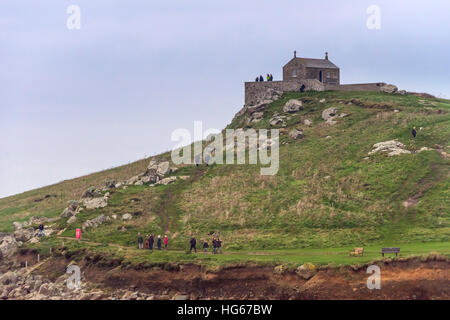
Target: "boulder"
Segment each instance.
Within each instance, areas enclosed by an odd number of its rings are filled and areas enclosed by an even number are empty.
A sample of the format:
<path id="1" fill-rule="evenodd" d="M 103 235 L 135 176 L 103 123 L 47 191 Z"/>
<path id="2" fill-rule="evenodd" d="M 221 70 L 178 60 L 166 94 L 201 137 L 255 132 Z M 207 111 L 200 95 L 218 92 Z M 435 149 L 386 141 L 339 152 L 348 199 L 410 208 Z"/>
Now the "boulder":
<path id="1" fill-rule="evenodd" d="M 273 272 L 276 274 L 284 274 L 287 270 L 287 268 L 283 265 L 279 265 L 275 267 L 274 268 Z"/>
<path id="2" fill-rule="evenodd" d="M 296 269 L 296 273 L 301 277 L 306 280 L 308 280 L 312 278 L 316 273 L 317 271 L 315 266 L 311 263 L 307 263 L 302 265 Z"/>
<path id="3" fill-rule="evenodd" d="M 132 185 L 136 183 L 139 179 L 139 176 L 135 175 L 137 176 L 134 176 L 128 179 L 126 182 L 127 185 Z"/>
<path id="4" fill-rule="evenodd" d="M 66 207 L 62 213 L 61 213 L 60 217 L 65 218 L 69 218 L 77 214 L 77 212 L 73 210 L 69 207 L 67 209 Z"/>
<path id="5" fill-rule="evenodd" d="M 104 223 L 105 222 L 110 220 L 110 218 L 109 217 L 102 214 L 93 219 L 85 221 L 82 225 L 83 230 L 84 229 L 89 228 L 94 228 Z"/>
<path id="6" fill-rule="evenodd" d="M 129 213 L 124 213 L 126 214 L 122 215 L 122 220 L 123 220 L 127 221 L 132 219 L 132 215 Z"/>
<path id="7" fill-rule="evenodd" d="M 306 119 L 302 122 L 306 125 L 309 126 L 310 126 L 314 123 L 310 120 Z"/>
<path id="8" fill-rule="evenodd" d="M 20 241 L 25 242 L 29 240 L 34 236 L 35 232 L 36 231 L 32 228 L 27 228 L 25 229 L 21 229 L 17 230 L 14 232 L 14 236 L 17 241 Z"/>
<path id="9" fill-rule="evenodd" d="M 10 257 L 16 253 L 19 246 L 19 242 L 11 235 L 9 235 L 2 238 L 0 244 L 0 250 L 1 256 L 5 258 L 9 258 Z"/>
<path id="10" fill-rule="evenodd" d="M 321 103 L 325 103 L 326 101 L 326 99 L 324 98 L 319 101 Z"/>
<path id="11" fill-rule="evenodd" d="M 0 276 L 0 284 L 5 285 L 13 285 L 17 283 L 18 277 L 14 272 L 10 271 L 9 271 L 4 274 Z"/>
<path id="12" fill-rule="evenodd" d="M 177 178 L 176 176 L 170 176 L 172 177 L 168 177 L 161 180 L 156 183 L 157 184 L 166 185 L 174 182 L 178 179 Z"/>
<path id="13" fill-rule="evenodd" d="M 276 126 L 282 124 L 283 126 L 284 122 L 284 118 L 280 116 L 275 116 L 269 121 L 271 122 L 269 122 L 271 126 Z"/>
<path id="14" fill-rule="evenodd" d="M 380 90 L 381 92 L 390 93 L 395 93 L 399 90 L 398 89 L 395 85 L 389 84 L 387 84 L 385 85 L 381 87 L 380 86 Z"/>
<path id="15" fill-rule="evenodd" d="M 13 222 L 13 227 L 14 225 L 15 230 L 19 230 L 23 228 L 23 227 L 22 223 L 18 222 L 14 221 L 16 222 Z"/>
<path id="16" fill-rule="evenodd" d="M 76 216 L 72 216 L 67 220 L 67 224 L 72 224 L 76 222 L 77 218 Z"/>
<path id="17" fill-rule="evenodd" d="M 82 199 L 87 198 L 93 198 L 95 193 L 95 187 L 92 186 L 90 187 L 86 190 L 83 193 L 81 197 Z"/>
<path id="18" fill-rule="evenodd" d="M 285 104 L 283 108 L 283 112 L 293 113 L 303 110 L 302 102 L 299 100 L 295 99 L 291 99 Z"/>
<path id="19" fill-rule="evenodd" d="M 296 140 L 299 139 L 303 138 L 303 131 L 297 129 L 293 129 L 289 134 L 289 137 Z"/>
<path id="20" fill-rule="evenodd" d="M 97 197 L 99 198 L 85 199 L 83 200 L 84 206 L 85 204 L 86 209 L 91 210 L 89 209 L 94 209 L 106 207 L 108 204 L 108 198 L 106 197 Z"/>
<path id="21" fill-rule="evenodd" d="M 115 188 L 116 182 L 115 180 L 108 180 L 106 181 L 105 182 L 105 188 L 111 189 L 109 188 Z"/>
<path id="22" fill-rule="evenodd" d="M 74 200 L 70 200 L 68 203 L 68 208 L 74 211 L 78 209 L 77 208 L 79 207 L 79 205 L 78 201 Z"/>
<path id="23" fill-rule="evenodd" d="M 331 118 L 335 116 L 336 116 L 337 110 L 338 112 L 337 108 L 336 108 L 333 107 L 325 109 L 322 113 L 322 119 L 326 121 Z"/>
<path id="24" fill-rule="evenodd" d="M 373 145 L 373 150 L 368 154 L 371 155 L 380 152 L 387 152 L 389 156 L 393 156 L 401 154 L 410 154 L 411 152 L 407 150 L 404 149 L 405 145 L 395 139 L 393 140 L 386 141 L 378 143 L 377 143 Z"/>
<path id="25" fill-rule="evenodd" d="M 156 174 L 161 178 L 168 174 L 170 171 L 170 163 L 167 161 L 166 161 L 159 164 L 158 165 L 157 169 Z"/>

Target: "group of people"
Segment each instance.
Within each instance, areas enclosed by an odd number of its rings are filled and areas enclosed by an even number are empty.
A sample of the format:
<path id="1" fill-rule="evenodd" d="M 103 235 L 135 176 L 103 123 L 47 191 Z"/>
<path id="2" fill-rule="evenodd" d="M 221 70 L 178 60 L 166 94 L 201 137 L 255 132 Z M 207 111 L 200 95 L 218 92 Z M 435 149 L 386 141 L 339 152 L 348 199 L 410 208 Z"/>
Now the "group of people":
<path id="1" fill-rule="evenodd" d="M 163 239 L 159 234 L 155 239 L 155 235 L 147 235 L 144 237 L 139 231 L 137 239 L 138 245 L 138 249 L 148 249 L 153 250 L 155 243 L 156 239 L 156 247 L 158 250 L 162 250 L 164 244 L 164 250 L 168 250 L 168 237 L 166 234 Z M 212 242 L 213 254 L 222 253 L 222 241 L 218 238 L 213 237 Z M 194 251 L 196 254 L 197 250 L 197 242 L 195 237 L 191 237 L 190 242 L 190 252 Z M 208 252 L 209 244 L 207 240 L 203 240 L 203 250 L 206 254 Z"/>
<path id="2" fill-rule="evenodd" d="M 214 238 L 212 240 L 213 252 L 212 250 L 213 254 L 222 253 L 223 253 L 222 248 L 222 240 Z M 197 242 L 195 238 L 196 237 L 191 237 L 190 242 L 190 250 L 188 251 L 192 252 L 193 249 L 195 253 L 197 252 L 196 247 Z M 207 240 L 203 240 L 203 252 L 206 253 L 208 252 L 209 244 Z"/>
<path id="3" fill-rule="evenodd" d="M 268 82 L 273 81 L 273 75 L 271 74 L 267 74 L 266 77 L 266 79 Z M 262 75 L 258 76 L 260 77 L 256 77 L 255 81 L 258 82 L 264 82 L 264 79 Z"/>
<path id="4" fill-rule="evenodd" d="M 155 242 L 155 236 L 151 234 L 152 235 L 146 235 L 145 238 L 142 236 L 140 232 L 139 231 L 137 241 L 138 239 L 138 249 L 148 249 L 153 250 Z M 169 236 L 165 235 L 163 240 L 159 234 L 156 239 L 156 245 L 158 250 L 162 250 L 162 246 L 164 242 L 164 249 L 167 250 L 168 248 L 168 237 Z"/>

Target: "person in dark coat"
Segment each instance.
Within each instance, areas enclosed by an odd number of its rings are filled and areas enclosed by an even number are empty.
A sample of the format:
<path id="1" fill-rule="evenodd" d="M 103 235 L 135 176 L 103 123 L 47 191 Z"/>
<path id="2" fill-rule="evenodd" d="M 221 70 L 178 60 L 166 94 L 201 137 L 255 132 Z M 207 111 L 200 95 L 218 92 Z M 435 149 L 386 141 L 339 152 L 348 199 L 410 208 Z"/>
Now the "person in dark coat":
<path id="1" fill-rule="evenodd" d="M 195 237 L 192 237 L 190 241 L 190 252 L 191 252 L 193 248 L 196 254 L 196 241 Z"/>
<path id="2" fill-rule="evenodd" d="M 161 250 L 162 244 L 161 236 L 159 235 L 158 234 L 157 245 L 158 250 Z"/>
<path id="3" fill-rule="evenodd" d="M 38 236 L 41 237 L 45 235 L 44 232 L 44 226 L 45 225 L 41 224 L 39 226 L 39 232 Z"/>
<path id="4" fill-rule="evenodd" d="M 149 242 L 149 249 L 152 250 L 153 250 L 154 242 L 154 236 L 152 235 L 150 235 Z"/>
<path id="5" fill-rule="evenodd" d="M 207 253 L 207 249 L 209 246 L 208 242 L 205 240 L 203 243 L 203 248 L 205 253 Z"/>
<path id="6" fill-rule="evenodd" d="M 217 243 L 215 238 L 213 238 L 212 242 L 213 250 L 213 254 L 216 254 L 217 252 Z"/>
<path id="7" fill-rule="evenodd" d="M 303 83 L 300 89 L 300 91 L 302 94 L 305 90 L 305 86 Z"/>
<path id="8" fill-rule="evenodd" d="M 416 127 L 413 127 L 412 132 L 413 138 L 415 138 L 417 134 Z"/>
<path id="9" fill-rule="evenodd" d="M 273 81 L 273 76 L 274 75 L 270 74 L 270 81 Z"/>
<path id="10" fill-rule="evenodd" d="M 260 75 L 259 80 L 259 82 L 263 82 L 264 80 L 262 76 L 263 75 Z"/>
<path id="11" fill-rule="evenodd" d="M 259 82 L 259 77 L 256 77 L 255 82 Z"/>
<path id="12" fill-rule="evenodd" d="M 218 253 L 223 253 L 222 250 L 222 242 L 219 238 L 216 240 L 216 244 Z"/>
<path id="13" fill-rule="evenodd" d="M 138 234 L 138 239 L 137 237 L 138 243 L 138 249 L 143 249 L 143 244 L 144 240 L 140 232 Z"/>

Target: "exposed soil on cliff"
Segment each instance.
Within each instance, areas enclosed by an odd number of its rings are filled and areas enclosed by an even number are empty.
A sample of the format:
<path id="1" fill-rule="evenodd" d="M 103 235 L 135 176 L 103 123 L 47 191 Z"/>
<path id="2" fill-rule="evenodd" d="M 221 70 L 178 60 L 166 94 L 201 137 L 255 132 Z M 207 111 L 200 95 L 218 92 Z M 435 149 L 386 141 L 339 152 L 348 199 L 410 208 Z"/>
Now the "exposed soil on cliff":
<path id="1" fill-rule="evenodd" d="M 394 260 L 388 259 L 374 263 L 381 268 L 381 289 L 369 290 L 366 285 L 368 277 L 367 266 L 357 267 L 319 268 L 316 274 L 309 280 L 304 279 L 291 270 L 275 274 L 273 266 L 242 266 L 224 267 L 219 270 L 208 271 L 197 265 L 170 265 L 151 268 L 147 267 L 126 265 L 116 260 L 106 261 L 87 256 L 77 263 L 83 273 L 84 280 L 97 285 L 106 290 L 124 289 L 142 292 L 169 299 L 176 295 L 185 294 L 191 299 L 450 299 L 450 262 L 446 257 L 431 256 L 424 260 L 417 258 Z M 65 272 L 65 268 L 72 260 L 58 256 L 39 268 L 37 272 L 50 278 L 56 278 Z"/>

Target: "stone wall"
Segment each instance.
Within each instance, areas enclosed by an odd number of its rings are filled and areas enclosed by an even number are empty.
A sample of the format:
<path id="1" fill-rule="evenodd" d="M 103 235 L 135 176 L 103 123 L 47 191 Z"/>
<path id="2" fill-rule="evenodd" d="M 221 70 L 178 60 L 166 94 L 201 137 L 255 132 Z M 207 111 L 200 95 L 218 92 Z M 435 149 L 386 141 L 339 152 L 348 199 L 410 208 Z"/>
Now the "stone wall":
<path id="1" fill-rule="evenodd" d="M 386 83 L 380 82 L 376 83 L 369 83 L 357 84 L 331 85 L 329 84 L 325 85 L 325 90 L 347 91 L 379 91 L 382 86 L 386 85 Z"/>
<path id="2" fill-rule="evenodd" d="M 303 84 L 305 86 L 305 90 L 324 91 L 325 89 L 325 85 L 317 80 L 311 79 L 303 79 L 296 81 L 291 81 L 249 82 L 245 82 L 245 105 L 255 105 L 264 100 L 269 96 L 268 93 L 272 90 L 276 90 L 282 92 L 286 92 L 299 91 Z"/>
<path id="3" fill-rule="evenodd" d="M 380 91 L 380 88 L 387 84 L 382 82 L 373 83 L 351 84 L 337 85 L 329 84 L 325 84 L 315 79 L 299 79 L 295 81 L 247 82 L 245 84 L 245 105 L 250 106 L 255 105 L 267 99 L 271 96 L 271 91 L 275 90 L 281 93 L 286 92 L 292 92 L 299 91 L 302 85 L 305 85 L 305 90 L 322 91 L 328 90 L 335 91 Z"/>

